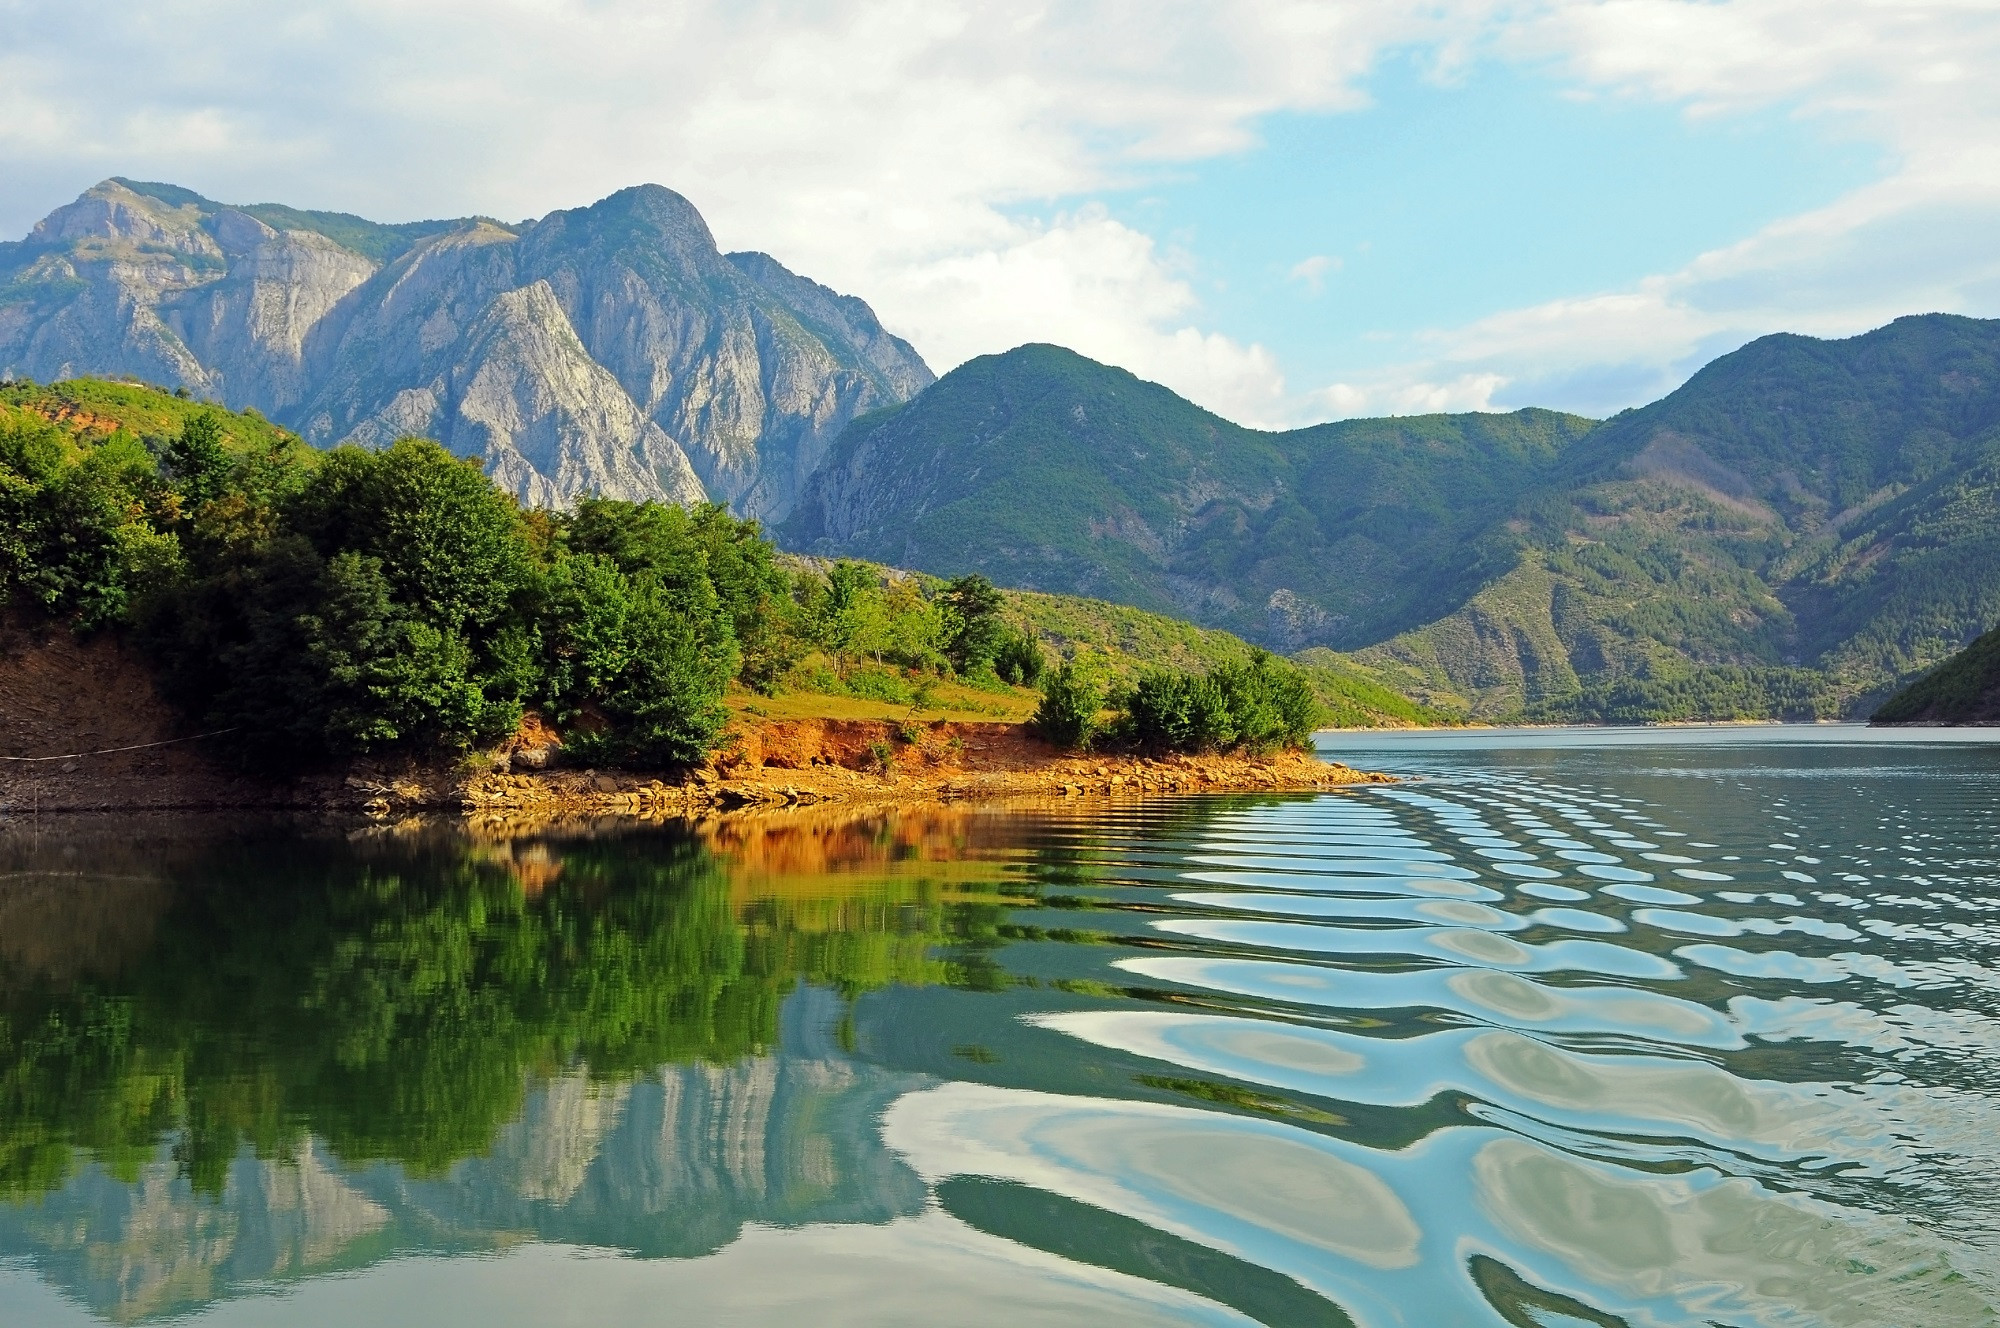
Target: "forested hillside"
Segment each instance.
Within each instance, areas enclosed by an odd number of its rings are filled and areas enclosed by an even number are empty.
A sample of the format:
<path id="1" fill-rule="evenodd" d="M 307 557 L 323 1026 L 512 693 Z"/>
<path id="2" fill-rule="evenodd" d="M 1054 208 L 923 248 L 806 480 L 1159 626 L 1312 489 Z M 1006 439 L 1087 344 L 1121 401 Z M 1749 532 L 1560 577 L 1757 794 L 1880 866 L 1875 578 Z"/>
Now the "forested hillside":
<path id="1" fill-rule="evenodd" d="M 1514 568 L 1437 622 L 1366 654 L 1408 684 L 1491 711 L 1521 704 L 1536 719 L 1827 717 L 1869 710 L 1896 682 L 1937 663 L 2000 616 L 2000 323 L 1937 315 L 1908 318 L 1845 342 L 1769 336 L 1713 363 L 1664 400 L 1608 421 L 1565 456 L 1546 489 L 1518 508 L 1523 550 Z"/>
<path id="2" fill-rule="evenodd" d="M 1363 646 L 1436 617 L 1439 603 L 1456 604 L 1507 562 L 1512 546 L 1492 536 L 1514 503 L 1537 485 L 1592 421 L 1545 411 L 1350 421 L 1286 433 L 1266 433 L 1231 424 L 1158 386 L 1055 346 L 1029 346 L 962 365 L 908 405 L 861 418 L 844 433 L 779 533 L 790 548 L 867 557 L 944 574 L 978 570 L 1003 583 L 1111 599 L 1229 629 L 1280 649 Z"/>
<path id="3" fill-rule="evenodd" d="M 1995 628 L 1889 699 L 1872 717 L 1876 723 L 2000 724 L 2000 628 Z"/>
<path id="4" fill-rule="evenodd" d="M 2000 616 L 2000 323 L 1930 314 L 1845 341 L 1769 336 L 1713 363 L 1664 400 L 1600 424 L 1541 411 L 1354 421 L 1273 435 L 1233 426 L 1156 386 L 1049 346 L 969 362 L 908 405 L 857 420 L 840 440 L 782 534 L 805 548 L 862 553 L 942 573 L 978 568 L 998 579 L 1174 610 L 1284 650 L 1319 644 L 1352 651 L 1400 691 L 1487 717 L 1625 722 L 1662 719 L 1821 718 L 1865 712 L 1899 682 L 1939 661 Z"/>
<path id="5" fill-rule="evenodd" d="M 530 707 L 565 731 L 568 754 L 596 765 L 673 768 L 703 761 L 725 730 L 724 693 L 802 691 L 928 709 L 942 686 L 1018 700 L 1053 660 L 1126 685 L 1175 666 L 1192 674 L 1252 665 L 1301 679 L 1288 665 L 1258 663 L 1242 641 L 1116 606 L 1003 594 L 978 576 L 946 582 L 849 561 L 801 566 L 784 563 L 754 525 L 719 508 L 585 498 L 568 511 L 525 509 L 470 462 L 422 439 L 321 452 L 254 413 L 235 414 L 137 384 L 75 380 L 55 386 L 0 385 L 0 612 L 57 630 L 119 631 L 140 647 L 189 721 L 255 766 L 291 767 L 389 748 L 433 753 L 476 749 L 513 733 Z M 1429 715 L 1358 675 L 1318 672 L 1315 680 L 1346 721 L 1407 722 Z"/>

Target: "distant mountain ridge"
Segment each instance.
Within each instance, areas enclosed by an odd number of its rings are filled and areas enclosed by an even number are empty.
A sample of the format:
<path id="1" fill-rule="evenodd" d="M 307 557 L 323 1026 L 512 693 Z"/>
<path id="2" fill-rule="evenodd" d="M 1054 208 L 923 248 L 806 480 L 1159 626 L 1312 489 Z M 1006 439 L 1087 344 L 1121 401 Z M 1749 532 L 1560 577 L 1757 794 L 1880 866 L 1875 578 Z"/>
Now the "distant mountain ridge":
<path id="1" fill-rule="evenodd" d="M 1462 581 L 1468 594 L 1481 582 L 1476 543 L 1494 519 L 1596 423 L 1546 410 L 1347 421 L 1276 434 L 1237 426 L 1156 385 L 1056 346 L 1032 345 L 969 361 L 911 403 L 859 420 L 844 433 L 781 530 L 782 539 L 804 551 L 854 554 L 943 574 L 977 570 L 1002 583 L 1105 598 L 1188 617 L 1287 649 L 1365 645 L 1435 617 L 1434 602 Z"/>
<path id="2" fill-rule="evenodd" d="M 1229 424 L 1158 386 L 1051 346 L 1030 346 L 964 364 L 912 402 L 858 420 L 841 438 L 780 532 L 788 544 L 822 554 L 854 553 L 946 575 L 977 569 L 1011 584 L 1108 598 L 1183 615 L 1287 650 L 1323 646 L 1353 652 L 1411 695 L 1478 714 L 1546 719 L 1820 717 L 1865 711 L 1897 681 L 1934 664 L 2000 618 L 2000 322 L 1924 314 L 1845 341 L 1768 336 L 1714 362 L 1664 400 L 1601 423 L 1544 411 L 1356 420 L 1273 434 Z"/>
<path id="3" fill-rule="evenodd" d="M 723 254 L 688 200 L 652 185 L 517 226 L 479 218 L 394 224 L 272 205 L 227 208 L 178 187 L 112 179 L 48 216 L 25 241 L 0 245 L 0 377 L 127 373 L 262 412 L 322 445 L 426 434 L 475 457 L 526 502 L 565 503 L 584 493 L 686 502 L 709 498 L 766 521 L 789 548 L 1128 604 L 1193 620 L 1278 649 L 1352 651 L 1371 675 L 1444 710 L 1552 721 L 1857 715 L 2000 620 L 2000 322 L 1924 314 L 1846 340 L 1767 336 L 1713 362 L 1665 399 L 1602 423 L 1545 409 L 1349 421 L 1275 433 L 1241 427 L 1128 373 L 1055 346 L 1029 345 L 967 362 L 940 379 L 858 299 L 830 291 L 761 254 Z"/>
<path id="4" fill-rule="evenodd" d="M 389 225 L 277 205 L 225 206 L 175 186 L 110 179 L 44 219 L 25 240 L 0 246 L 0 373 L 44 379 L 122 372 L 265 413 L 322 445 L 422 433 L 476 457 L 527 502 L 564 503 L 585 492 L 686 502 L 712 497 L 747 515 L 781 518 L 833 439 L 855 414 L 905 400 L 934 379 L 913 348 L 884 330 L 867 305 L 790 272 L 766 254 L 722 254 L 695 207 L 675 192 L 648 184 L 516 228 L 480 218 Z"/>

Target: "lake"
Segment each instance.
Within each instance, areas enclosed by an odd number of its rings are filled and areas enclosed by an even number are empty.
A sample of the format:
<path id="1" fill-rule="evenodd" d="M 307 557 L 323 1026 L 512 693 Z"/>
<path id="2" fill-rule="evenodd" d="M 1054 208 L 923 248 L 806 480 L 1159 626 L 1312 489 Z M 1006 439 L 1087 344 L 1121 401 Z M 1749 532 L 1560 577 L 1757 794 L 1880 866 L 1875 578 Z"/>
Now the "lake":
<path id="1" fill-rule="evenodd" d="M 1415 778 L 1333 794 L 782 814 L 694 826 L 333 826 L 278 819 L 138 816 L 0 821 L 0 1325 L 590 1324 L 1955 1325 L 2000 1322 L 2000 732 L 1747 728 L 1322 734 L 1330 757 Z"/>

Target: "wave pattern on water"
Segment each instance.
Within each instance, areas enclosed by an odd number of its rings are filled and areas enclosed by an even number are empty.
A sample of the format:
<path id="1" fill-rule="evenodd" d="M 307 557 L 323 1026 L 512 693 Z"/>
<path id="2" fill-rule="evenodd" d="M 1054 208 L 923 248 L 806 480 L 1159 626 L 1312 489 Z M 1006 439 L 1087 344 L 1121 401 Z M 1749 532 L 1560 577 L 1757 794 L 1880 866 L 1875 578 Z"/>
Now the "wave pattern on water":
<path id="1" fill-rule="evenodd" d="M 1232 1177 L 1230 1206 L 1105 1193 L 1101 1167 L 1054 1143 L 1077 1106 L 946 1099 L 934 1108 L 1006 1156 L 985 1164 L 1281 1268 L 1364 1323 L 1565 1322 L 1934 1325 L 1995 1322 L 2000 1301 L 2000 1111 L 1995 1110 L 1996 869 L 1989 826 L 1999 782 L 1988 763 L 1886 784 L 1871 766 L 1866 796 L 1846 781 L 1853 767 L 1672 767 L 1597 782 L 1519 772 L 1476 758 L 1430 763 L 1423 782 L 1331 797 L 1226 809 L 1185 833 L 1178 882 L 1108 880 L 1091 902 L 1133 948 L 1110 961 L 1139 1002 L 1023 1015 L 1032 1026 L 1161 1068 L 1142 1081 L 1174 1085 L 1269 1117 L 1231 1150 L 1188 1139 L 1173 1156 Z M 1346 1167 L 1370 1179 L 1367 1198 L 1341 1197 L 1398 1251 L 1395 1258 L 1272 1240 L 1299 1185 L 1347 1197 Z M 1095 832 L 1098 858 L 1162 864 L 1162 830 L 1141 813 Z M 1150 1103 L 1114 1127 L 1135 1140 L 1183 1129 Z M 1708 785 L 1702 819 L 1674 794 L 1691 779 Z M 1325 1162 L 1306 1162 L 1277 1138 L 1310 1139 Z M 1541 1305 L 1543 1318 L 1506 1303 L 1505 1286 Z M 912 1143 L 919 1170 L 948 1150 Z M 1143 911 L 1142 935 L 1109 919 Z"/>
<path id="2" fill-rule="evenodd" d="M 489 842 L 448 827 L 341 835 L 77 828 L 66 843 L 0 836 L 0 1309 L 8 1328 L 162 1319 L 209 1324 L 634 1322 L 672 1305 L 692 1321 L 1328 1325 L 1922 1326 L 2000 1324 L 2000 748 L 1809 734 L 1385 738 L 1341 758 L 1420 778 L 1338 794 L 752 817 L 700 827 L 588 827 Z"/>

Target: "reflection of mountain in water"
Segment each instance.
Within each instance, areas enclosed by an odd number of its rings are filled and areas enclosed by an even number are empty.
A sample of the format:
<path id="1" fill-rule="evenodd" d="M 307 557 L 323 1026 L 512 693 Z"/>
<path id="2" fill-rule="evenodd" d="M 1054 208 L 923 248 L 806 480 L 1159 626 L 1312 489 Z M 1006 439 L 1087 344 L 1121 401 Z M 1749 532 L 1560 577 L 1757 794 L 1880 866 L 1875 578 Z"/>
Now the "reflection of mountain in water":
<path id="1" fill-rule="evenodd" d="M 122 1322 L 190 1308 L 244 1287 L 328 1270 L 353 1261 L 392 1220 L 391 1214 L 340 1176 L 320 1150 L 308 1143 L 291 1162 L 265 1161 L 246 1155 L 232 1165 L 220 1200 L 198 1197 L 167 1152 L 120 1179 L 96 1163 L 78 1171 L 61 1189 L 34 1204 L 0 1207 L 0 1257 L 28 1257 L 43 1278 L 78 1298 L 98 1314 Z"/>
<path id="2" fill-rule="evenodd" d="M 401 1180 L 389 1200 L 448 1240 L 497 1232 L 529 1232 L 546 1239 L 676 1257 L 704 1254 L 731 1242 L 746 1221 L 785 1226 L 816 1222 L 879 1222 L 922 1209 L 925 1189 L 913 1172 L 883 1148 L 873 1122 L 893 1099 L 924 1081 L 847 1059 L 831 1045 L 827 1033 L 841 1014 L 837 1000 L 824 991 L 803 987 L 786 1002 L 779 1054 L 729 1065 L 671 1064 L 629 1085 L 595 1090 L 580 1076 L 556 1080 L 539 1092 L 489 1155 L 463 1163 L 436 1181 Z"/>
<path id="3" fill-rule="evenodd" d="M 310 1138 L 288 1160 L 259 1159 L 245 1151 L 230 1166 L 219 1197 L 198 1195 L 165 1146 L 124 1179 L 93 1163 L 37 1202 L 0 1208 L 0 1258 L 26 1257 L 45 1278 L 108 1319 L 125 1321 L 191 1309 L 206 1302 L 419 1249 L 486 1249 L 521 1236 L 670 1257 L 698 1257 L 732 1243 L 745 1224 L 879 1223 L 922 1210 L 926 1186 L 884 1146 L 873 1123 L 892 1100 L 925 1080 L 856 1062 L 841 1054 L 829 1036 L 843 1009 L 831 992 L 801 987 L 784 1003 L 778 1053 L 729 1064 L 667 1064 L 631 1082 L 604 1085 L 578 1070 L 540 1083 L 488 1154 L 461 1162 L 440 1178 L 419 1178 L 390 1163 L 348 1170 Z"/>

